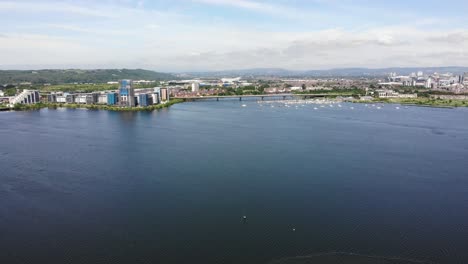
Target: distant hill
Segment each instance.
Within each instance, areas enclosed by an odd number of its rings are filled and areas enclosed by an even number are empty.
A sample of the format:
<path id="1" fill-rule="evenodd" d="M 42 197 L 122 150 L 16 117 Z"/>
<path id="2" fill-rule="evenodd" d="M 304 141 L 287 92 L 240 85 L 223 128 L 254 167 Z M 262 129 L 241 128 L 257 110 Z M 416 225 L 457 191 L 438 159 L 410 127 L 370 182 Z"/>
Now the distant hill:
<path id="1" fill-rule="evenodd" d="M 397 67 L 393 68 L 383 68 L 379 69 L 361 68 L 347 68 L 323 70 L 313 70 L 297 71 L 278 68 L 259 68 L 255 69 L 233 70 L 206 72 L 193 72 L 185 73 L 190 76 L 209 77 L 235 77 L 239 76 L 246 77 L 276 76 L 281 77 L 375 77 L 386 76 L 390 73 L 396 72 L 398 74 L 407 75 L 415 72 L 422 71 L 425 73 L 432 73 L 436 72 L 441 73 L 445 73 L 450 72 L 456 74 L 461 74 L 468 71 L 468 67 L 402 67 L 400 68 Z"/>
<path id="2" fill-rule="evenodd" d="M 139 69 L 102 69 L 90 70 L 68 69 L 66 70 L 4 70 L 0 71 L 0 84 L 8 84 L 26 82 L 30 82 L 34 84 L 42 84 L 47 83 L 56 84 L 79 83 L 105 83 L 111 81 L 117 81 L 121 79 L 148 80 L 159 80 L 157 81 L 175 79 L 176 77 L 171 74 Z"/>

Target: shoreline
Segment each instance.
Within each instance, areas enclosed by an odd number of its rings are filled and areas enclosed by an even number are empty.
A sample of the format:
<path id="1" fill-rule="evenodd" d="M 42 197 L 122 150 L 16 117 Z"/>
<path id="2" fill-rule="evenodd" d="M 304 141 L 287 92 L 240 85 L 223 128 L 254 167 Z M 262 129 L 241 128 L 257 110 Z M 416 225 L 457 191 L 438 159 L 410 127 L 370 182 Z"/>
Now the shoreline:
<path id="1" fill-rule="evenodd" d="M 398 104 L 406 106 L 428 107 L 437 108 L 441 108 L 452 109 L 459 108 L 468 107 L 468 101 L 464 100 L 451 100 L 429 99 L 425 98 L 411 99 L 378 99 L 373 100 L 367 100 L 363 101 L 357 100 L 352 102 L 356 103 L 360 103 L 373 104 L 379 103 L 386 104 Z"/>
<path id="2" fill-rule="evenodd" d="M 92 105 L 84 104 L 51 103 L 41 103 L 29 105 L 17 105 L 11 108 L 2 109 L 2 111 L 20 111 L 37 110 L 45 108 L 53 109 L 58 108 L 65 108 L 76 109 L 78 108 L 94 110 L 102 110 L 122 112 L 152 111 L 169 107 L 175 104 L 186 102 L 184 99 L 174 99 L 164 104 L 153 105 L 146 107 L 122 107 L 106 105 L 100 105 L 94 104 Z M 345 102 L 365 104 L 374 104 L 378 103 L 385 104 L 399 104 L 405 106 L 428 107 L 434 108 L 453 109 L 461 107 L 468 107 L 468 100 L 448 100 L 424 98 L 406 99 L 393 98 L 383 99 L 376 98 L 373 100 L 365 100 L 343 101 Z M 331 97 L 323 97 L 332 100 L 336 100 L 336 96 Z M 304 101 L 308 99 L 300 99 Z"/>
<path id="3" fill-rule="evenodd" d="M 96 110 L 103 110 L 119 112 L 129 112 L 148 111 L 152 111 L 160 109 L 167 108 L 175 104 L 182 103 L 183 100 L 178 99 L 175 99 L 163 104 L 152 105 L 147 107 L 123 107 L 104 105 L 100 105 L 92 104 L 94 105 L 82 104 L 77 104 L 55 103 L 40 103 L 28 105 L 17 105 L 9 109 L 9 111 L 18 111 L 39 110 L 45 108 L 51 109 L 62 108 L 78 109 L 79 108 L 83 109 Z"/>

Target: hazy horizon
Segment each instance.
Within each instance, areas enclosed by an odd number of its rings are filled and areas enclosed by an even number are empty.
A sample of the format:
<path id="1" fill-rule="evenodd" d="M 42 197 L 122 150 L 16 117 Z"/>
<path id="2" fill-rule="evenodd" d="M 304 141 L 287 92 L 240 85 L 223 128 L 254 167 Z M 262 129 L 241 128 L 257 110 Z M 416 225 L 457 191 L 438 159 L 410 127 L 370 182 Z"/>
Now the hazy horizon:
<path id="1" fill-rule="evenodd" d="M 14 68 L 4 67 L 0 66 L 0 71 L 23 71 L 60 70 L 125 70 L 144 70 L 158 72 L 162 73 L 177 74 L 191 73 L 230 72 L 254 71 L 256 70 L 261 71 L 276 70 L 301 73 L 301 72 L 326 71 L 331 71 L 348 70 L 359 69 L 375 71 L 381 70 L 394 69 L 399 69 L 403 70 L 412 69 L 422 70 L 422 71 L 435 68 L 437 69 L 442 68 L 468 68 L 468 66 L 443 66 L 421 67 L 415 66 L 401 67 L 397 66 L 391 67 L 380 67 L 376 68 L 366 67 L 351 67 L 337 68 L 315 69 L 294 70 L 285 68 L 274 67 L 252 68 L 224 69 L 203 70 L 171 71 L 164 71 L 145 68 L 137 68 L 125 67 L 121 68 L 93 67 L 46 67 L 29 67 L 26 65 L 24 66 L 19 66 L 18 68 L 12 67 Z"/>
<path id="2" fill-rule="evenodd" d="M 464 67 L 468 58 L 468 37 L 467 18 L 459 11 L 468 10 L 468 2 L 459 0 L 439 1 L 371 1 L 298 0 L 294 1 L 278 0 L 273 1 L 243 0 L 196 0 L 162 1 L 109 0 L 98 3 L 89 0 L 61 1 L 48 0 L 42 1 L 21 0 L 17 1 L 0 1 L 0 69 L 78 68 L 83 69 L 139 68 L 165 72 L 210 71 L 261 68 L 280 68 L 290 70 L 323 70 L 343 68 L 436 67 L 455 66 Z"/>

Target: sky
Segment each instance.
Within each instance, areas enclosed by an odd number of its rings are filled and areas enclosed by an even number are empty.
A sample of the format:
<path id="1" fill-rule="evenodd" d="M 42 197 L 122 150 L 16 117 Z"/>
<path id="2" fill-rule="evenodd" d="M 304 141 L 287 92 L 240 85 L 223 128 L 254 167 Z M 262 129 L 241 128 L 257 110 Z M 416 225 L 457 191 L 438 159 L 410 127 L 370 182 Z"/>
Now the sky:
<path id="1" fill-rule="evenodd" d="M 166 72 L 207 71 L 260 68 L 282 68 L 292 70 L 311 70 L 356 67 L 380 68 L 399 67 L 468 66 L 468 0 L 425 1 L 421 0 L 273 0 L 269 1 L 251 0 L 73 0 L 0 0 L 0 69 L 84 68 L 141 68 Z"/>

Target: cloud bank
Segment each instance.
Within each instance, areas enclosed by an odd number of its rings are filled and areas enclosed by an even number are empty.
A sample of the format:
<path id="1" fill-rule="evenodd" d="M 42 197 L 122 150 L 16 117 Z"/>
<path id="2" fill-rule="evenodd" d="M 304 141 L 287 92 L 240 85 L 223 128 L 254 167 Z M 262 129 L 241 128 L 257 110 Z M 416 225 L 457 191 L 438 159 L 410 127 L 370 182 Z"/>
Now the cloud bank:
<path id="1" fill-rule="evenodd" d="M 468 29 L 460 28 L 458 24 L 450 24 L 445 27 L 435 26 L 438 20 L 425 17 L 419 21 L 415 15 L 410 24 L 394 23 L 375 25 L 361 23 L 346 27 L 346 20 L 342 21 L 343 26 L 335 25 L 320 18 L 312 18 L 305 23 L 306 11 L 301 11 L 296 6 L 288 6 L 283 2 L 267 3 L 244 0 L 192 0 L 179 5 L 164 4 L 148 7 L 145 1 L 108 1 L 100 4 L 84 1 L 63 3 L 59 2 L 26 1 L 0 2 L 0 14 L 5 23 L 0 26 L 0 68 L 14 68 L 73 67 L 88 68 L 107 67 L 145 68 L 163 71 L 198 71 L 269 67 L 278 67 L 297 70 L 345 67 L 438 66 L 467 66 L 468 56 Z M 242 19 L 234 19 L 244 12 L 250 13 Z M 330 12 L 330 7 L 321 13 Z M 273 26 L 282 23 L 286 26 Z M 311 10 L 312 15 L 318 10 Z M 320 22 L 320 27 L 313 26 Z"/>

